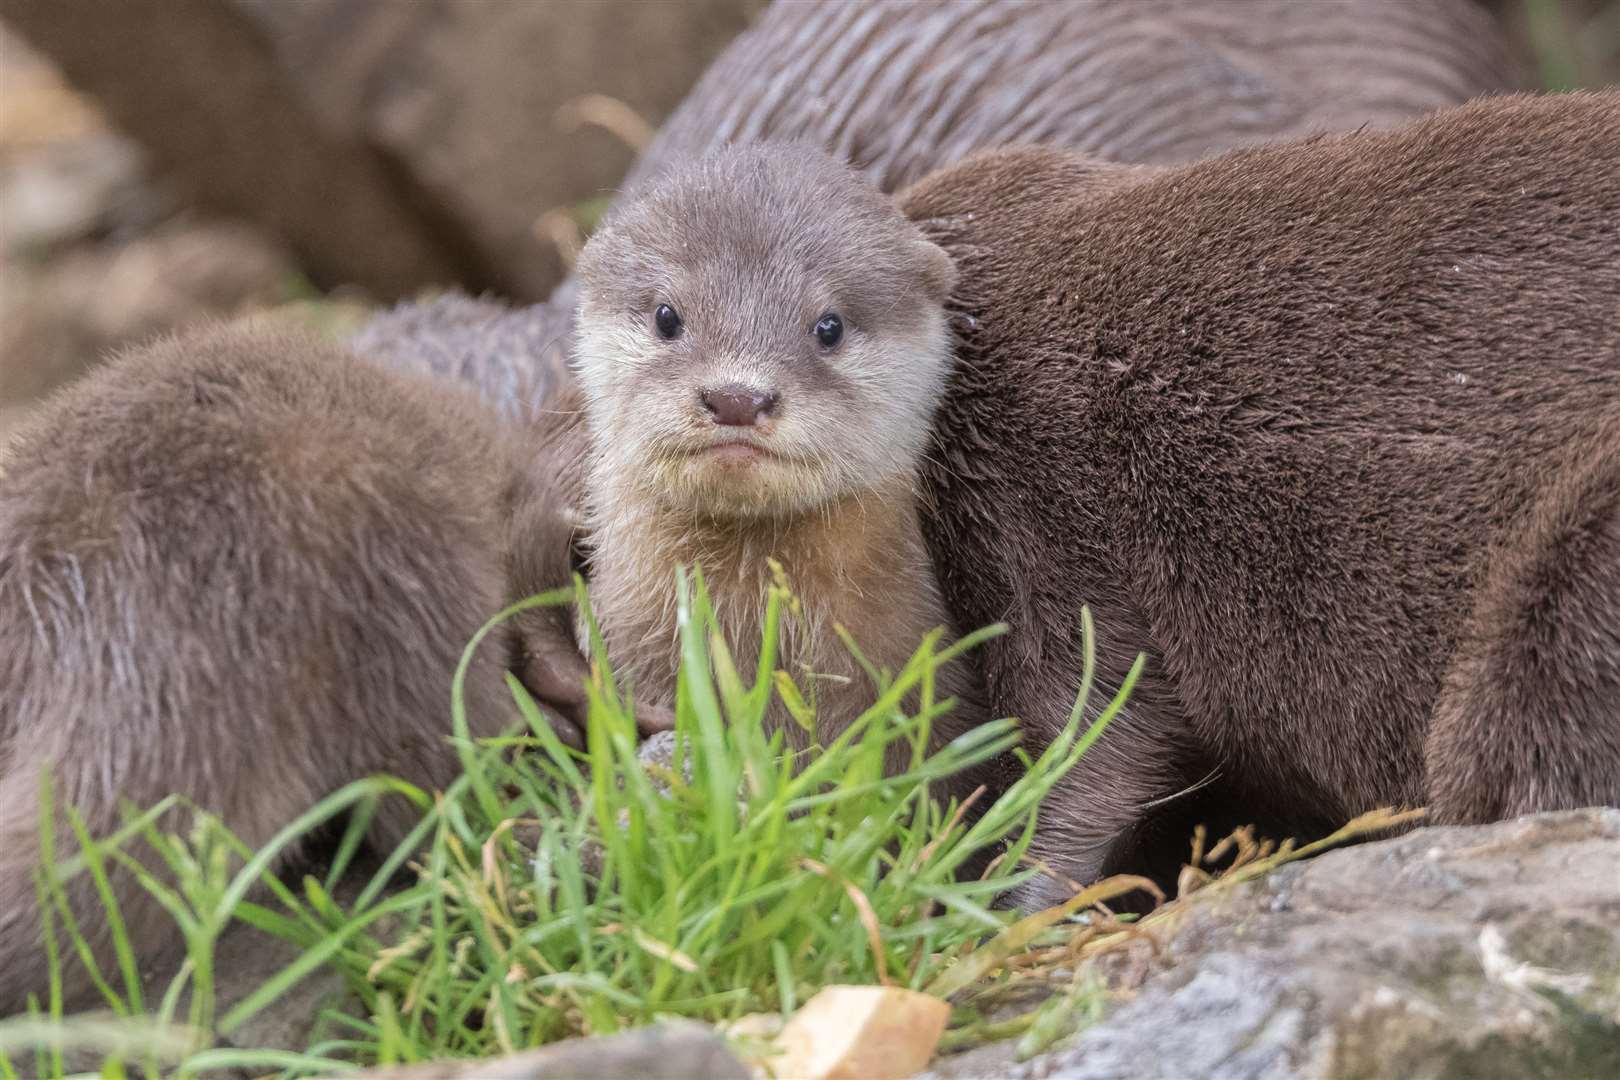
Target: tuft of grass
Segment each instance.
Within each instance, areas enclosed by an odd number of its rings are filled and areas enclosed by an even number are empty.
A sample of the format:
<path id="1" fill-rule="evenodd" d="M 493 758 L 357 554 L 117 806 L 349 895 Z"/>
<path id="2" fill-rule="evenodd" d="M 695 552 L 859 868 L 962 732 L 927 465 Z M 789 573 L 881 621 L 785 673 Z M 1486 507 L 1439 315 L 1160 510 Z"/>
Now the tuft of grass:
<path id="1" fill-rule="evenodd" d="M 81 853 L 41 880 L 71 947 L 60 963 L 84 962 L 81 937 L 61 899 L 64 876 L 118 865 L 138 873 L 185 931 L 189 959 L 166 992 L 144 1001 L 125 947 L 119 972 L 97 974 L 112 1017 L 82 1032 L 51 1003 L 19 1026 L 0 1021 L 0 1077 L 11 1075 L 5 1054 L 33 1045 L 39 1075 L 62 1075 L 64 1045 L 133 1045 L 107 1053 L 105 1070 L 188 1075 L 229 1065 L 294 1076 L 337 1073 L 364 1065 L 497 1055 L 580 1034 L 609 1033 L 671 1016 L 721 1022 L 760 1012 L 787 1013 L 829 983 L 884 983 L 948 996 L 1003 967 L 1008 957 L 1086 906 L 1132 887 L 1127 883 L 1091 889 L 1063 907 L 1027 920 L 993 906 L 996 897 L 1040 871 L 1023 863 L 1041 801 L 1124 703 L 1141 663 L 1103 709 L 1088 709 L 1093 669 L 1091 622 L 1085 614 L 1086 669 L 1066 732 L 1035 760 L 1018 749 L 1015 721 L 991 720 L 927 755 L 931 728 L 955 703 L 935 698 L 937 672 L 1002 628 L 991 627 L 947 645 L 931 634 L 901 670 L 880 672 L 873 704 L 846 732 L 795 755 L 762 722 L 774 699 L 813 730 L 813 713 L 777 663 L 781 615 L 794 601 L 783 584 L 771 588 L 758 664 L 744 673 L 723 638 L 699 577 L 678 576 L 680 670 L 672 758 L 662 765 L 639 756 L 633 702 L 614 679 L 593 622 L 588 746 L 582 753 L 565 748 L 515 678 L 508 680 L 526 725 L 503 739 L 471 740 L 461 686 L 474 648 L 505 619 L 528 608 L 577 602 L 588 612 L 582 585 L 533 598 L 503 611 L 470 643 L 454 686 L 450 720 L 464 772 L 445 792 L 428 794 L 386 777 L 360 781 L 323 800 L 261 851 L 247 851 L 215 818 L 196 812 L 187 837 L 159 832 L 152 811 L 107 841 L 80 834 Z M 248 1020 L 320 970 L 340 972 L 358 1008 L 324 1016 L 326 1036 L 298 1053 L 225 1047 Z M 213 944 L 231 922 L 245 922 L 293 944 L 297 958 L 241 1001 L 216 1007 Z M 420 823 L 347 904 L 335 898 L 379 798 L 404 796 L 423 809 Z M 268 871 L 276 854 L 309 830 L 348 815 L 331 872 L 286 883 Z M 999 799 L 981 795 L 972 812 L 940 796 L 946 780 L 1008 751 L 1020 757 L 1026 771 Z M 1051 1038 L 1080 999 L 1042 1013 L 1031 1039 Z M 125 849 L 139 840 L 152 850 L 177 884 L 165 884 Z M 884 776 L 889 747 L 904 747 L 904 770 Z M 107 926 L 121 939 L 122 923 L 110 908 Z"/>

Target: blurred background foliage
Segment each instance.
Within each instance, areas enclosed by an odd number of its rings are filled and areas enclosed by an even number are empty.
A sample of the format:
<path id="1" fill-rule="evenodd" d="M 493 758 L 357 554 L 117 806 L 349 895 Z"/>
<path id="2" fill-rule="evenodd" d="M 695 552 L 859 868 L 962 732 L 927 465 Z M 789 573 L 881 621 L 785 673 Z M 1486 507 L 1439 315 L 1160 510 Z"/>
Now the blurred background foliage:
<path id="1" fill-rule="evenodd" d="M 1522 40 L 1535 64 L 1537 80 L 1545 89 L 1560 90 L 1620 83 L 1620 0 L 1498 0 L 1489 6 L 1496 8 L 1511 33 Z"/>

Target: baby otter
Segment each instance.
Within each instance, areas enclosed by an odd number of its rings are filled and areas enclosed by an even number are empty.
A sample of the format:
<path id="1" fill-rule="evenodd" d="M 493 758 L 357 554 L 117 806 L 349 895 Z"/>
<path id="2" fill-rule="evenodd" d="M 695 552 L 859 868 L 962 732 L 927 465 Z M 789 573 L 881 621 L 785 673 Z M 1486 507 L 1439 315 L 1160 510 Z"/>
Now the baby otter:
<path id="1" fill-rule="evenodd" d="M 741 664 L 755 662 L 773 559 L 781 564 L 804 605 L 784 629 L 783 664 L 816 699 L 820 739 L 833 738 L 873 702 L 875 687 L 834 631 L 841 624 L 875 667 L 898 671 L 929 632 L 949 623 L 920 533 L 917 475 L 951 364 L 951 338 L 943 306 L 956 278 L 951 260 L 855 171 L 808 144 L 752 144 L 722 148 L 665 175 L 611 215 L 581 254 L 576 360 L 590 444 L 585 483 L 591 596 L 611 660 L 641 703 L 672 706 L 676 684 L 674 568 L 698 563 L 714 609 Z M 964 702 L 935 733 L 938 744 L 975 720 L 977 693 L 959 663 L 944 672 L 940 691 Z M 789 745 L 806 746 L 810 735 L 786 723 Z"/>

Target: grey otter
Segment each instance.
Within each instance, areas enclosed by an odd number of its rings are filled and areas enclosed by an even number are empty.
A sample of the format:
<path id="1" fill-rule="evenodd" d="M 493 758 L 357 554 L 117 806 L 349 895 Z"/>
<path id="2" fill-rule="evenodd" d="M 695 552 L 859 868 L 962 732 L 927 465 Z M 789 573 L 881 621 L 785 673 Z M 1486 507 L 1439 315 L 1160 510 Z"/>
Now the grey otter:
<path id="1" fill-rule="evenodd" d="M 1281 831 L 1317 832 L 1379 804 L 1431 805 L 1439 821 L 1472 821 L 1620 799 L 1620 233 L 1620 93 L 1486 99 L 1386 132 L 1364 132 L 1241 151 L 1180 168 L 1126 168 L 1047 148 L 991 152 L 926 178 L 902 197 L 907 213 L 954 258 L 961 273 L 958 368 L 937 419 L 939 452 L 924 467 L 936 512 L 923 521 L 950 612 L 962 626 L 1006 617 L 1014 631 L 983 652 L 989 702 L 1044 741 L 1063 719 L 1077 665 L 1080 604 L 1096 612 L 1104 672 L 1117 680 L 1140 649 L 1151 662 L 1132 704 L 1045 808 L 1041 853 L 1077 880 L 1147 859 L 1154 815 L 1174 814 L 1179 792 L 1214 778 L 1193 800 L 1202 813 L 1237 813 Z"/>
<path id="2" fill-rule="evenodd" d="M 674 567 L 700 563 L 715 609 L 745 670 L 756 661 L 772 558 L 780 561 L 803 602 L 803 612 L 785 624 L 783 663 L 816 698 L 822 738 L 834 736 L 870 706 L 875 689 L 833 630 L 842 623 L 874 665 L 898 671 L 929 631 L 948 623 L 918 526 L 917 471 L 951 360 L 943 305 L 956 276 L 949 259 L 859 175 L 813 146 L 756 144 L 720 149 L 672 171 L 616 210 L 588 244 L 578 265 L 582 284 L 576 365 L 590 443 L 584 490 L 592 602 L 613 662 L 643 702 L 673 705 L 677 664 Z M 939 695 L 976 696 L 964 666 L 949 668 Z M 974 720 L 971 704 L 935 733 L 943 739 Z M 804 745 L 803 731 L 789 723 L 790 744 Z"/>
<path id="3" fill-rule="evenodd" d="M 77 806 L 94 836 L 116 829 L 122 800 L 143 808 L 177 792 L 217 815 L 255 847 L 341 784 L 372 772 L 389 772 L 428 789 L 445 786 L 460 770 L 448 737 L 451 676 L 471 636 L 534 574 L 565 581 L 566 567 L 541 569 L 521 545 L 533 507 L 549 500 L 545 479 L 522 467 L 534 448 L 508 434 L 469 392 L 378 369 L 331 345 L 295 337 L 222 329 L 164 341 L 113 361 L 46 407 L 20 438 L 0 473 L 0 934 L 0 1016 L 21 1008 L 26 993 L 46 990 L 33 880 L 40 853 L 37 784 L 42 768 L 52 769 L 57 801 Z M 469 672 L 468 713 L 474 734 L 493 734 L 517 719 L 502 673 L 523 662 L 521 642 L 507 638 L 483 647 Z M 131 877 L 114 872 L 113 883 L 139 959 L 157 961 L 180 946 L 175 922 Z M 69 901 L 106 972 L 115 970 L 101 906 L 85 874 L 69 888 Z M 392 847 L 415 817 L 401 802 L 381 807 L 372 831 L 376 842 Z M 89 986 L 76 960 L 65 964 L 68 1004 L 80 1003 Z"/>

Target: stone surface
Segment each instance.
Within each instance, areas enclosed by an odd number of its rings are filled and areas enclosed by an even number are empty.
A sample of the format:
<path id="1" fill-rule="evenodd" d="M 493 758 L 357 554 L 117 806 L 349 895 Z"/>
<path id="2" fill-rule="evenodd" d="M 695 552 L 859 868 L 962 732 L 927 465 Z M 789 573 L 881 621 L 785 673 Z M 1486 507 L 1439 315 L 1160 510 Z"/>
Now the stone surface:
<path id="1" fill-rule="evenodd" d="M 1206 892 L 1172 924 L 1153 930 L 1158 949 L 1139 943 L 1097 962 L 1117 1001 L 1106 1016 L 1061 1048 L 1025 1062 L 1014 1062 L 1011 1041 L 940 1059 L 920 1080 L 1515 1080 L 1609 1080 L 1620 1075 L 1620 809 L 1542 815 L 1483 827 L 1427 829 L 1326 854 L 1231 889 Z M 703 1027 L 678 1025 L 603 1039 L 573 1040 L 497 1062 L 450 1062 L 363 1074 L 369 1080 L 520 1080 L 559 1077 L 723 1077 L 748 1075 L 719 1039 Z M 298 1047 L 318 1009 L 341 994 L 335 981 L 314 979 L 267 1011 L 231 1041 L 238 1046 Z M 223 994 L 237 998 L 285 961 L 244 930 L 222 943 L 221 969 L 233 974 Z"/>
<path id="2" fill-rule="evenodd" d="M 467 258 L 454 235 L 440 232 L 426 219 L 406 178 L 396 175 L 354 134 L 331 129 L 302 97 L 289 73 L 277 62 L 255 21 L 223 0 L 124 0 L 113 6 L 89 0 L 0 0 L 0 17 L 31 44 L 54 60 L 74 86 L 92 94 L 119 128 L 138 139 L 177 191 L 200 207 L 252 217 L 296 251 L 311 274 L 328 284 L 361 283 L 385 298 L 409 294 L 427 282 L 461 281 L 476 289 L 489 283 L 486 270 Z"/>
<path id="3" fill-rule="evenodd" d="M 585 95 L 600 95 L 636 123 L 657 124 L 763 0 L 489 2 L 485 0 L 125 0 L 0 0 L 0 15 L 98 99 L 123 129 L 137 138 L 185 196 L 199 205 L 249 217 L 284 241 L 323 285 L 358 284 L 382 299 L 397 299 L 429 286 L 495 289 L 520 300 L 544 297 L 565 270 L 557 245 L 536 226 L 548 211 L 571 208 L 615 184 L 632 159 L 632 147 L 574 106 Z"/>
<path id="4" fill-rule="evenodd" d="M 295 270 L 288 254 L 259 231 L 241 222 L 176 211 L 176 201 L 152 180 L 145 154 L 130 140 L 114 132 L 94 104 L 70 89 L 50 64 L 13 35 L 0 28 L 0 224 L 0 445 L 40 397 L 94 365 L 111 350 L 202 320 L 228 318 L 281 298 Z"/>
<path id="5" fill-rule="evenodd" d="M 1152 930 L 1157 949 L 1142 941 L 1097 961 L 1118 1002 L 1104 1018 L 1055 1051 L 1016 1063 L 1011 1041 L 940 1059 L 919 1080 L 1486 1080 L 1609 1080 L 1620 1075 L 1620 808 L 1536 816 L 1482 827 L 1427 829 L 1326 854 L 1234 888 L 1205 892 L 1172 923 Z M 548 1080 L 552 1078 L 729 1078 L 749 1075 L 719 1037 L 700 1025 L 677 1024 L 605 1038 L 573 1040 L 499 1061 L 448 1062 L 363 1073 L 366 1080 Z M 317 974 L 233 1034 L 231 1046 L 301 1049 L 321 1008 L 343 1001 L 338 980 Z M 222 1009 L 242 997 L 288 962 L 286 949 L 241 926 L 221 940 L 218 964 Z M 166 982 L 166 971 L 147 984 L 153 994 Z"/>
<path id="6" fill-rule="evenodd" d="M 146 183 L 144 155 L 136 143 L 109 130 L 101 111 L 65 83 L 57 69 L 0 24 L 0 196 L 0 258 L 44 259 L 62 246 L 95 235 L 115 234 L 148 225 L 163 203 Z"/>
<path id="7" fill-rule="evenodd" d="M 933 1078 L 1056 1078 L 1060 1080 L 1431 1080 L 1445 1078 L 1595 1080 L 1620 1076 L 1620 809 L 1541 815 L 1484 827 L 1428 829 L 1323 855 L 1195 904 L 1173 932 L 1163 936 L 1160 956 L 1122 956 L 1111 965 L 1116 987 L 1133 997 L 1062 1050 L 1013 1064 L 1010 1047 L 995 1047 L 937 1063 Z M 1149 974 L 1137 986 L 1127 973 L 1145 963 Z"/>
<path id="8" fill-rule="evenodd" d="M 537 227 L 547 211 L 568 210 L 613 188 L 633 159 L 635 149 L 599 123 L 580 123 L 575 105 L 589 94 L 616 103 L 646 125 L 657 125 L 677 105 L 711 61 L 762 7 L 764 0 L 683 0 L 679 3 L 648 3 L 643 0 L 547 0 L 543 4 L 478 0 L 314 0 L 227 0 L 263 27 L 279 61 L 323 122 L 368 144 L 417 194 L 427 212 L 462 240 L 492 287 L 515 299 L 542 299 L 567 270 L 557 246 Z"/>
<path id="9" fill-rule="evenodd" d="M 605 1037 L 568 1040 L 541 1049 L 494 1060 L 469 1062 L 446 1062 L 346 1074 L 350 1080 L 630 1080 L 751 1080 L 749 1072 L 729 1050 L 724 1039 L 702 1024 L 676 1022 Z"/>

